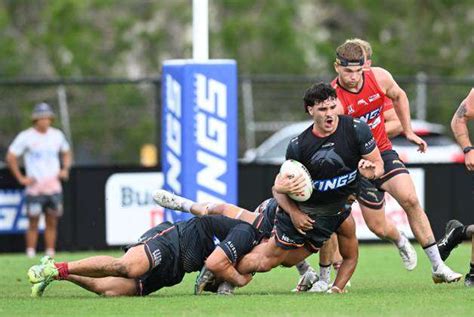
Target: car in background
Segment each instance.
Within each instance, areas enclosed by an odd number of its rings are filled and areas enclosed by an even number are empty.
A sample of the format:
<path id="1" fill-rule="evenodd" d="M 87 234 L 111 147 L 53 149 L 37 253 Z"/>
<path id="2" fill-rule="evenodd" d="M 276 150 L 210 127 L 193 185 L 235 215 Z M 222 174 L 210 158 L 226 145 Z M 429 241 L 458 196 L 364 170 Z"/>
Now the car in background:
<path id="1" fill-rule="evenodd" d="M 425 140 L 428 145 L 428 149 L 426 153 L 419 153 L 417 150 L 418 147 L 407 140 L 403 134 L 391 139 L 394 148 L 405 163 L 464 163 L 464 154 L 460 148 L 450 137 L 445 134 L 445 128 L 440 124 L 431 123 L 421 120 L 412 120 L 412 125 L 414 132 Z M 247 150 L 240 162 L 251 162 L 275 164 L 282 164 L 285 159 L 286 149 L 289 141 L 311 125 L 313 121 L 304 121 L 291 124 L 273 134 L 260 145 L 256 148 Z"/>

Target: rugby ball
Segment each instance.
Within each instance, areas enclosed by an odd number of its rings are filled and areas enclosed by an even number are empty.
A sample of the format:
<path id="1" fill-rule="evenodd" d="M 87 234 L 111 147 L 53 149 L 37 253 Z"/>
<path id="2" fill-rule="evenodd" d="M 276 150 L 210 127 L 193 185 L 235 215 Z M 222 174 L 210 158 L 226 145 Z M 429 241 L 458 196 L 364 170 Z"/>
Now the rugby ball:
<path id="1" fill-rule="evenodd" d="M 305 186 L 302 192 L 296 195 L 292 194 L 287 194 L 290 198 L 296 201 L 304 202 L 310 198 L 313 190 L 312 179 L 309 172 L 305 166 L 299 162 L 295 160 L 290 159 L 285 161 L 280 168 L 280 174 L 286 173 L 292 177 L 296 177 L 302 174 L 305 180 Z"/>

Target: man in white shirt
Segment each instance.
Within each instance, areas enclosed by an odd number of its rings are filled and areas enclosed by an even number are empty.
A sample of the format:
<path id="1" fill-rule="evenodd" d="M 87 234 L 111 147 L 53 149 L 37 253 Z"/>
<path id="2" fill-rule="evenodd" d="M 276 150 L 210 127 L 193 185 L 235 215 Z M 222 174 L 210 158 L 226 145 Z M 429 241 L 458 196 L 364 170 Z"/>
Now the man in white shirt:
<path id="1" fill-rule="evenodd" d="M 31 127 L 19 133 L 10 146 L 6 157 L 6 161 L 12 173 L 20 184 L 25 186 L 25 201 L 29 224 L 26 236 L 26 252 L 29 257 L 35 257 L 38 237 L 38 225 L 40 213 L 45 213 L 46 227 L 44 236 L 45 242 L 46 254 L 52 257 L 54 256 L 57 231 L 58 218 L 63 214 L 61 180 L 68 180 L 72 157 L 69 144 L 61 131 L 51 126 L 55 116 L 50 106 L 45 103 L 39 103 L 34 108 L 31 119 L 33 123 Z M 23 175 L 19 167 L 18 160 L 22 155 L 27 175 Z M 62 167 L 59 157 L 61 153 Z"/>

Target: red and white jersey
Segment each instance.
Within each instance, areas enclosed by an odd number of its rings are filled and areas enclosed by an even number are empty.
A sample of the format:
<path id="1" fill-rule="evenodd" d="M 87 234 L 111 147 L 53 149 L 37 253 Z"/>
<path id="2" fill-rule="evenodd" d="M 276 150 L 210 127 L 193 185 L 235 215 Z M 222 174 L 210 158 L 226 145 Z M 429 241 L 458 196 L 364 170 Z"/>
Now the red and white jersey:
<path id="1" fill-rule="evenodd" d="M 341 103 L 344 109 L 344 113 L 353 117 L 358 118 L 366 122 L 369 126 L 375 139 L 380 152 L 392 149 L 392 145 L 386 134 L 383 115 L 386 97 L 379 86 L 371 69 L 363 72 L 363 84 L 360 90 L 356 93 L 347 90 L 340 85 L 337 78 L 332 81 L 331 85 L 335 88 L 337 96 Z"/>

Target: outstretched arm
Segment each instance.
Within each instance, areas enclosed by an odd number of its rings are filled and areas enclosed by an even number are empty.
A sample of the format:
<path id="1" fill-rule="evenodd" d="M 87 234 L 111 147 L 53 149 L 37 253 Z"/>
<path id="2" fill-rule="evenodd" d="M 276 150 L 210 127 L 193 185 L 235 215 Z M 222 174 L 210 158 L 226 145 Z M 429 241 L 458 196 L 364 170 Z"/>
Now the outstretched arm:
<path id="1" fill-rule="evenodd" d="M 408 98 L 404 90 L 400 88 L 398 84 L 395 81 L 390 73 L 384 69 L 379 67 L 373 67 L 372 69 L 379 85 L 386 95 L 388 97 L 392 100 L 394 108 L 402 126 L 406 137 L 409 141 L 419 146 L 418 151 L 424 153 L 427 148 L 426 142 L 415 134 L 412 128 L 411 123 L 410 111 Z"/>
<path id="2" fill-rule="evenodd" d="M 467 124 L 468 121 L 474 119 L 474 89 L 472 89 L 468 95 L 461 103 L 454 115 L 451 122 L 451 127 L 455 138 L 458 144 L 464 149 L 472 145 L 469 135 Z M 474 171 L 474 150 L 471 150 L 465 154 L 465 165 L 469 171 Z"/>

